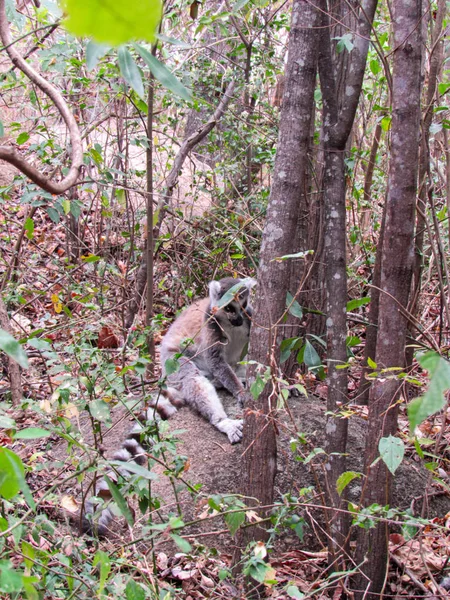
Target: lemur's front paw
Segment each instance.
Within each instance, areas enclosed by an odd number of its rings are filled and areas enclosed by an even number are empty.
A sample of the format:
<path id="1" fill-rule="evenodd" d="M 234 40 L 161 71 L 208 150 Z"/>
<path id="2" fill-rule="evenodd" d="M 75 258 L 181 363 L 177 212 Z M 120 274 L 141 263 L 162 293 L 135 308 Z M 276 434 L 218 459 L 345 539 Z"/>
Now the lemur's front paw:
<path id="1" fill-rule="evenodd" d="M 242 436 L 243 420 L 235 420 L 226 418 L 218 422 L 216 426 L 218 430 L 227 435 L 229 440 L 231 444 L 240 443 Z"/>

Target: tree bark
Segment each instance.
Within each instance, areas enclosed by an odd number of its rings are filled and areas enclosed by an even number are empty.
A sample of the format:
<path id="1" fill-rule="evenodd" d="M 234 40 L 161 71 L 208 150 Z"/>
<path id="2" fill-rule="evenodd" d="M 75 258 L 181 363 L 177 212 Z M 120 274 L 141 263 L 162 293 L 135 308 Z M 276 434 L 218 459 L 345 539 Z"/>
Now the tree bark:
<path id="1" fill-rule="evenodd" d="M 393 113 L 391 133 L 391 158 L 389 168 L 385 229 L 381 265 L 381 290 L 379 304 L 379 322 L 376 355 L 377 368 L 403 367 L 407 326 L 407 321 L 402 309 L 406 309 L 410 291 L 414 253 L 414 215 L 417 186 L 420 108 L 422 40 L 420 22 L 422 14 L 421 0 L 398 0 L 393 5 L 393 27 L 394 43 L 393 72 Z M 367 478 L 363 502 L 367 506 L 376 503 L 383 505 L 390 504 L 392 497 L 392 478 L 383 461 L 379 460 L 373 464 L 378 455 L 378 443 L 381 438 L 397 432 L 397 412 L 396 401 L 399 385 L 397 380 L 385 377 L 375 380 L 371 387 L 369 407 L 369 425 L 366 443 L 365 461 Z M 357 577 L 355 599 L 375 600 L 383 590 L 388 559 L 388 526 L 382 523 L 367 531 L 362 529 L 358 531 L 357 564 L 365 561 L 362 567 L 363 575 Z M 364 595 L 365 587 L 370 591 Z"/>
<path id="2" fill-rule="evenodd" d="M 280 126 L 273 180 L 262 241 L 261 258 L 258 273 L 258 289 L 251 332 L 249 358 L 256 363 L 249 365 L 248 379 L 250 384 L 255 380 L 259 365 L 270 366 L 271 376 L 258 400 L 248 399 L 245 412 L 243 462 L 243 493 L 264 505 L 270 505 L 273 501 L 273 491 L 276 468 L 276 429 L 274 421 L 278 389 L 278 363 L 279 357 L 278 326 L 285 312 L 290 268 L 288 261 L 276 262 L 274 258 L 294 252 L 292 246 L 297 225 L 300 192 L 303 188 L 307 164 L 307 154 L 315 85 L 318 37 L 319 11 L 306 0 L 295 0 L 293 4 L 286 74 L 286 82 L 280 119 Z M 267 532 L 260 527 L 245 528 L 240 543 L 245 546 L 250 540 L 267 540 Z"/>
<path id="3" fill-rule="evenodd" d="M 352 51 L 343 59 L 338 60 L 332 49 L 331 22 L 325 0 L 320 0 L 323 18 L 319 63 L 319 71 L 323 101 L 323 129 L 324 163 L 323 191 L 325 218 L 325 277 L 327 293 L 326 306 L 328 395 L 327 400 L 328 419 L 326 428 L 328 461 L 326 466 L 328 501 L 331 508 L 344 508 L 345 497 L 337 492 L 337 480 L 346 469 L 346 454 L 348 420 L 339 416 L 340 406 L 348 403 L 347 384 L 347 349 L 346 344 L 347 332 L 346 313 L 347 295 L 345 173 L 345 149 L 351 133 L 362 87 L 372 25 L 378 0 L 366 0 L 361 3 L 360 12 L 353 15 L 357 33 L 353 41 Z M 345 511 L 327 511 L 330 518 L 329 560 L 335 569 L 344 568 L 338 561 L 343 557 L 349 528 L 349 518 Z"/>

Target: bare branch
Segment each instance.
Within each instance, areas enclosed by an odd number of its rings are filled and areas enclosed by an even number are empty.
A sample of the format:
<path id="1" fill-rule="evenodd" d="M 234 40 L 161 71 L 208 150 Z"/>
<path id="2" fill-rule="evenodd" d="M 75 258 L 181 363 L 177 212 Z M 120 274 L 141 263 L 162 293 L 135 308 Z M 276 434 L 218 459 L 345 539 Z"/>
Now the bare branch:
<path id="1" fill-rule="evenodd" d="M 9 146 L 0 146 L 0 158 L 13 165 L 41 188 L 53 194 L 61 194 L 75 184 L 78 178 L 83 156 L 81 138 L 77 123 L 62 95 L 55 87 L 48 82 L 28 64 L 25 61 L 15 48 L 12 41 L 5 8 L 5 0 L 0 0 L 0 38 L 14 66 L 21 70 L 36 86 L 52 100 L 68 128 L 71 142 L 71 156 L 72 164 L 68 174 L 60 183 L 55 183 L 28 162 L 13 148 Z"/>

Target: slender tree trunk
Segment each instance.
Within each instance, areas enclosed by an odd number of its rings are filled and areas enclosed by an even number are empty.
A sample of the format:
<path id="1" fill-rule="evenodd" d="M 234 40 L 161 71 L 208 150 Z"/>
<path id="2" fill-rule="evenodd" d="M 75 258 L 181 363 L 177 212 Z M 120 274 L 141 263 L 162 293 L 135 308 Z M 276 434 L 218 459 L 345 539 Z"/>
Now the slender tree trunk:
<path id="1" fill-rule="evenodd" d="M 393 110 L 391 142 L 391 157 L 389 169 L 385 229 L 381 266 L 381 289 L 379 305 L 379 323 L 376 356 L 377 368 L 404 367 L 407 321 L 401 308 L 406 309 L 410 291 L 414 251 L 414 219 L 415 197 L 417 188 L 420 105 L 422 40 L 420 22 L 422 13 L 420 0 L 397 0 L 393 5 L 394 56 L 393 61 Z M 395 435 L 397 428 L 397 415 L 396 400 L 400 382 L 392 378 L 379 378 L 371 386 L 369 409 L 369 427 L 366 442 L 365 462 L 367 478 L 363 501 L 366 506 L 376 503 L 383 505 L 390 504 L 392 497 L 392 477 L 382 460 L 374 462 L 378 455 L 378 444 L 381 437 Z M 368 531 L 359 529 L 356 563 L 365 561 L 362 567 L 363 575 L 356 578 L 356 599 L 375 600 L 383 590 L 388 559 L 388 525 L 381 523 Z M 370 589 L 366 596 L 363 592 L 366 588 Z"/>
<path id="2" fill-rule="evenodd" d="M 337 492 L 337 480 L 346 469 L 346 454 L 348 420 L 339 416 L 340 407 L 348 402 L 347 386 L 346 307 L 347 301 L 345 172 L 344 155 L 346 146 L 350 137 L 362 87 L 369 44 L 371 28 L 378 0 L 366 0 L 362 2 L 356 25 L 357 33 L 352 51 L 345 59 L 345 64 L 332 53 L 331 20 L 328 14 L 325 0 L 320 1 L 323 15 L 319 63 L 319 70 L 323 101 L 323 126 L 324 166 L 323 191 L 325 215 L 325 276 L 327 293 L 326 306 L 328 394 L 327 407 L 329 416 L 326 429 L 328 462 L 326 466 L 328 499 L 330 508 L 345 508 L 345 498 Z M 327 511 L 330 518 L 329 559 L 334 568 L 344 568 L 339 562 L 344 555 L 350 520 L 344 510 Z"/>
<path id="3" fill-rule="evenodd" d="M 276 257 L 291 253 L 297 222 L 300 191 L 303 187 L 307 164 L 307 152 L 314 95 L 320 13 L 307 0 L 294 0 L 289 41 L 288 60 L 286 68 L 286 82 L 280 119 L 280 126 L 273 181 L 262 242 L 261 259 L 258 271 L 258 288 L 250 340 L 250 360 L 256 363 L 250 365 L 248 377 L 251 384 L 255 379 L 259 364 L 271 366 L 271 378 L 257 400 L 248 400 L 245 413 L 243 461 L 243 492 L 246 496 L 254 498 L 264 506 L 273 503 L 273 492 L 276 467 L 276 430 L 274 420 L 278 389 L 277 384 L 279 352 L 278 335 L 278 326 L 285 312 L 290 268 L 288 261 L 274 261 Z M 244 529 L 240 542 L 244 546 L 252 540 L 267 540 L 267 531 L 254 527 Z"/>

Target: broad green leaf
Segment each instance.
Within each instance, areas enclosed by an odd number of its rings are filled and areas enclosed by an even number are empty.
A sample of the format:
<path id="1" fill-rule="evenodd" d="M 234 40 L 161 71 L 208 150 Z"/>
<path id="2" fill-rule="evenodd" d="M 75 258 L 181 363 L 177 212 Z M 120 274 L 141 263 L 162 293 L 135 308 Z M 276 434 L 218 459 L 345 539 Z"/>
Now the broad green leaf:
<path id="1" fill-rule="evenodd" d="M 27 132 L 21 132 L 17 138 L 16 141 L 18 145 L 21 145 L 25 143 L 29 140 L 30 136 L 31 135 Z"/>
<path id="2" fill-rule="evenodd" d="M 89 410 L 93 418 L 99 421 L 104 422 L 110 420 L 110 409 L 108 405 L 105 401 L 101 399 L 93 400 L 89 405 Z"/>
<path id="3" fill-rule="evenodd" d="M 303 317 L 303 312 L 302 308 L 296 300 L 295 300 L 290 292 L 287 292 L 286 302 L 286 306 L 289 307 L 289 312 L 294 316 L 300 319 L 304 318 Z"/>
<path id="4" fill-rule="evenodd" d="M 0 415 L 0 428 L 7 429 L 12 429 L 16 427 L 16 423 L 15 420 L 5 415 Z"/>
<path id="5" fill-rule="evenodd" d="M 59 213 L 54 207 L 48 206 L 46 209 L 47 212 L 51 220 L 55 223 L 59 223 L 60 219 L 60 215 Z"/>
<path id="6" fill-rule="evenodd" d="M 144 40 L 150 42 L 154 40 L 157 27 L 160 21 L 162 12 L 162 5 L 161 0 L 127 0 L 127 2 L 119 2 L 115 0 L 63 0 L 62 5 L 66 15 L 65 26 L 74 35 L 82 37 L 91 37 L 97 42 L 117 46 L 133 40 Z"/>
<path id="7" fill-rule="evenodd" d="M 166 66 L 157 59 L 147 50 L 143 47 L 135 43 L 135 48 L 147 65 L 154 76 L 164 87 L 185 100 L 188 101 L 192 100 L 192 95 L 190 91 L 168 70 Z"/>
<path id="8" fill-rule="evenodd" d="M 303 356 L 303 361 L 309 369 L 321 366 L 322 364 L 320 357 L 317 352 L 309 341 L 305 339 L 305 344 Z"/>
<path id="9" fill-rule="evenodd" d="M 382 459 L 393 476 L 403 459 L 405 450 L 403 441 L 397 437 L 390 435 L 389 437 L 380 439 L 378 447 Z"/>
<path id="10" fill-rule="evenodd" d="M 439 94 L 442 95 L 446 94 L 447 92 L 450 88 L 450 83 L 446 82 L 445 82 L 438 84 L 438 86 Z"/>
<path id="11" fill-rule="evenodd" d="M 443 408 L 446 402 L 444 394 L 450 387 L 450 363 L 435 352 L 428 352 L 419 357 L 419 362 L 423 368 L 429 370 L 430 380 L 428 389 L 423 396 L 415 399 L 408 405 L 408 414 L 410 425 L 412 433 L 423 420 L 437 412 Z"/>
<path id="12" fill-rule="evenodd" d="M 99 44 L 91 40 L 88 43 L 86 47 L 86 62 L 87 70 L 90 71 L 94 69 L 97 65 L 99 60 L 109 51 L 109 46 L 103 44 Z"/>
<path id="13" fill-rule="evenodd" d="M 187 553 L 189 553 L 192 549 L 191 545 L 190 544 L 187 540 L 176 534 L 172 533 L 171 532 L 170 536 L 174 542 L 175 542 L 182 552 Z"/>
<path id="14" fill-rule="evenodd" d="M 33 337 L 35 338 L 30 338 L 27 340 L 27 344 L 32 347 L 40 351 L 45 351 L 47 352 L 52 351 L 52 347 L 50 343 L 46 340 L 41 338 L 39 338 Z"/>
<path id="15" fill-rule="evenodd" d="M 295 600 L 301 600 L 306 597 L 305 596 L 298 588 L 297 586 L 290 585 L 286 588 L 286 592 L 290 598 L 292 598 Z"/>
<path id="16" fill-rule="evenodd" d="M 348 302 L 346 308 L 347 312 L 349 312 L 353 310 L 369 303 L 370 303 L 370 298 L 368 297 L 362 297 L 364 298 L 360 298 L 352 300 Z"/>
<path id="17" fill-rule="evenodd" d="M 133 516 L 127 503 L 125 499 L 114 482 L 105 474 L 104 479 L 106 482 L 111 493 L 112 497 L 114 501 L 117 505 L 121 513 L 126 520 L 129 525 L 132 526 L 134 522 Z"/>
<path id="18" fill-rule="evenodd" d="M 9 595 L 13 595 L 17 598 L 16 593 L 20 592 L 23 586 L 23 573 L 17 571 L 10 566 L 9 561 L 4 561 L 5 564 L 0 564 L 0 591 L 5 593 Z"/>
<path id="19" fill-rule="evenodd" d="M 65 198 L 62 202 L 62 207 L 65 215 L 68 215 L 70 211 L 70 209 L 71 203 L 69 199 Z"/>
<path id="20" fill-rule="evenodd" d="M 124 464 L 123 461 L 114 460 L 109 462 L 110 464 L 119 468 L 124 469 L 129 472 L 138 475 L 144 479 L 149 480 L 155 480 L 159 478 L 157 474 L 134 462 L 128 462 Z"/>
<path id="21" fill-rule="evenodd" d="M 4 448 L 0 448 L 0 495 L 7 500 L 12 499 L 20 490 L 25 482 L 25 472 L 23 464 L 20 458 L 15 453 L 8 449 Z"/>
<path id="22" fill-rule="evenodd" d="M 144 589 L 131 578 L 127 583 L 125 590 L 125 594 L 126 600 L 146 600 L 146 595 Z"/>
<path id="23" fill-rule="evenodd" d="M 41 428 L 37 428 L 29 427 L 31 428 L 26 428 L 16 432 L 14 435 L 14 439 L 38 439 L 48 437 L 52 434 L 50 431 Z"/>
<path id="24" fill-rule="evenodd" d="M 178 371 L 180 367 L 179 359 L 175 358 L 170 358 L 165 361 L 165 371 L 166 375 L 170 375 Z"/>
<path id="25" fill-rule="evenodd" d="M 234 512 L 228 513 L 224 515 L 224 519 L 229 529 L 232 536 L 234 536 L 236 532 L 245 521 L 245 511 L 240 511 L 238 512 Z"/>
<path id="26" fill-rule="evenodd" d="M 237 12 L 238 11 L 246 5 L 249 1 L 250 0 L 238 0 L 234 6 L 233 7 L 233 12 Z"/>
<path id="27" fill-rule="evenodd" d="M 386 116 L 382 118 L 381 122 L 381 126 L 383 131 L 389 131 L 389 130 L 391 126 L 391 117 Z"/>
<path id="28" fill-rule="evenodd" d="M 250 389 L 251 394 L 254 400 L 257 400 L 264 389 L 265 385 L 265 381 L 263 380 L 259 374 L 257 374 L 254 382 L 251 384 Z"/>
<path id="29" fill-rule="evenodd" d="M 0 350 L 4 351 L 4 352 L 19 364 L 24 369 L 28 368 L 28 359 L 25 352 L 22 347 L 9 333 L 4 330 L 0 329 Z"/>
<path id="30" fill-rule="evenodd" d="M 268 564 L 262 560 L 258 560 L 245 565 L 243 571 L 245 575 L 248 575 L 260 583 L 265 583 L 267 575 L 273 573 L 273 568 Z"/>
<path id="31" fill-rule="evenodd" d="M 99 592 L 101 593 L 104 588 L 106 582 L 109 574 L 111 570 L 111 560 L 109 555 L 105 551 L 98 550 L 95 555 L 93 562 L 93 566 L 100 564 L 100 571 Z"/>
<path id="32" fill-rule="evenodd" d="M 129 51 L 125 47 L 120 47 L 118 51 L 118 61 L 121 74 L 125 80 L 135 91 L 142 99 L 144 96 L 144 88 L 140 71 Z"/>
<path id="33" fill-rule="evenodd" d="M 245 289 L 248 289 L 254 286 L 255 282 L 252 278 L 246 278 L 239 281 L 226 292 L 219 300 L 216 305 L 218 308 L 222 308 L 228 305 L 238 294 Z"/>
<path id="34" fill-rule="evenodd" d="M 0 121 L 0 138 L 4 136 L 4 127 L 2 121 Z"/>
<path id="35" fill-rule="evenodd" d="M 379 61 L 375 59 L 374 59 L 370 61 L 369 66 L 370 64 L 370 69 L 373 75 L 377 75 L 381 70 L 381 66 Z"/>
<path id="36" fill-rule="evenodd" d="M 340 497 L 344 490 L 349 484 L 353 480 L 361 477 L 361 473 L 356 472 L 352 471 L 348 471 L 341 474 L 338 478 L 336 484 L 336 488 Z"/>

